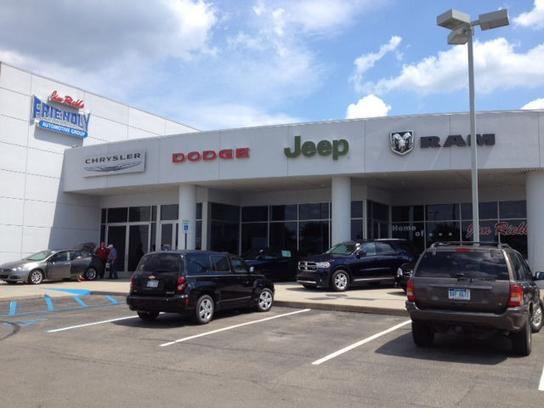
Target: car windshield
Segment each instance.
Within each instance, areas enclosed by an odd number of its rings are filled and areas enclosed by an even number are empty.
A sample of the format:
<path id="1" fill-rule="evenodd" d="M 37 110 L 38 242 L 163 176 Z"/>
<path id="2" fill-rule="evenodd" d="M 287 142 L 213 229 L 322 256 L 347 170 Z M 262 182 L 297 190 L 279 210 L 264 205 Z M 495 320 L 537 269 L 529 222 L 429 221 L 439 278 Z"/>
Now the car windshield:
<path id="1" fill-rule="evenodd" d="M 153 254 L 145 255 L 140 261 L 137 267 L 137 272 L 149 272 L 156 274 L 167 273 L 167 274 L 180 272 L 182 265 L 181 258 L 178 254 L 172 253 L 159 253 L 157 254 Z"/>
<path id="2" fill-rule="evenodd" d="M 335 245 L 327 251 L 326 252 L 327 254 L 340 255 L 349 255 L 353 253 L 356 249 L 357 247 L 355 243 L 351 242 L 346 242 Z"/>
<path id="3" fill-rule="evenodd" d="M 34 261 L 42 261 L 44 260 L 52 254 L 52 251 L 45 250 L 31 255 L 24 259 Z"/>
<path id="4" fill-rule="evenodd" d="M 415 277 L 467 278 L 475 279 L 508 280 L 509 276 L 505 258 L 501 251 L 469 251 L 465 252 L 451 251 L 434 251 L 430 250 L 423 255 L 415 272 Z"/>

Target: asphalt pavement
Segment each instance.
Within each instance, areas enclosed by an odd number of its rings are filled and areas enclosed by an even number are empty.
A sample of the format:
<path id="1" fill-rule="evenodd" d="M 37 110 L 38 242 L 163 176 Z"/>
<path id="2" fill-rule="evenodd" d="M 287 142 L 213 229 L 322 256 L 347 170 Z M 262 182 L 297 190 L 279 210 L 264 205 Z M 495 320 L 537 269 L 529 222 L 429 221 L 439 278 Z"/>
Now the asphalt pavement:
<path id="1" fill-rule="evenodd" d="M 176 314 L 162 314 L 156 322 L 142 322 L 125 306 L 123 296 L 82 295 L 78 296 L 84 305 L 71 298 L 53 299 L 53 310 L 44 310 L 44 302 L 37 299 L 19 300 L 15 314 L 9 317 L 9 305 L 0 303 L 0 363 L 2 370 L 1 407 L 132 407 L 155 406 L 211 407 L 311 407 L 486 407 L 543 406 L 544 392 L 539 390 L 544 364 L 544 334 L 535 335 L 532 356 L 522 358 L 511 355 L 509 340 L 501 337 L 480 340 L 461 336 L 439 336 L 436 347 L 418 350 L 413 343 L 406 317 L 278 307 L 267 313 L 243 311 L 222 313 L 208 325 L 198 326 Z"/>

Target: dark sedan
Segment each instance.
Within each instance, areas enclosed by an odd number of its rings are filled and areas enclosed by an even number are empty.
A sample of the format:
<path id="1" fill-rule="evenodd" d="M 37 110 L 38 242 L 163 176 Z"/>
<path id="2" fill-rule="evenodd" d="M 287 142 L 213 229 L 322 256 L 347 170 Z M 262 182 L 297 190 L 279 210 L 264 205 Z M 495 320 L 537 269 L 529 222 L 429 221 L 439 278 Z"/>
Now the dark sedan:
<path id="1" fill-rule="evenodd" d="M 4 280 L 9 284 L 14 284 L 20 282 L 34 284 L 40 284 L 45 280 L 56 281 L 68 279 L 79 280 L 83 279 L 92 280 L 96 279 L 103 265 L 92 253 L 79 250 L 43 250 L 18 261 L 6 263 L 0 265 L 0 280 Z"/>
<path id="2" fill-rule="evenodd" d="M 256 272 L 263 274 L 267 278 L 273 281 L 294 281 L 296 278 L 298 261 L 299 257 L 297 252 L 289 249 L 279 249 L 266 247 L 268 248 L 254 249 L 247 252 L 241 256 L 249 266 L 253 266 Z"/>

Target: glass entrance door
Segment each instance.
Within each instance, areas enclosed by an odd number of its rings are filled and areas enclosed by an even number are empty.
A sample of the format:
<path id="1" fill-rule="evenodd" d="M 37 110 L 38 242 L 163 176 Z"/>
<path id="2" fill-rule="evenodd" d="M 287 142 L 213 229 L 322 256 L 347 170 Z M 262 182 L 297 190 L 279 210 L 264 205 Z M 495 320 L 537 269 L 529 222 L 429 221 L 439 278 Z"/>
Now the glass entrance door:
<path id="1" fill-rule="evenodd" d="M 128 271 L 131 272 L 135 270 L 137 266 L 139 261 L 144 254 L 148 252 L 149 248 L 150 231 L 149 224 L 143 224 L 141 225 L 130 225 L 129 230 L 129 237 L 128 260 Z"/>
<path id="2" fill-rule="evenodd" d="M 159 236 L 160 240 L 160 250 L 172 250 L 177 249 L 178 243 L 178 223 L 161 223 L 161 227 Z"/>
<path id="3" fill-rule="evenodd" d="M 107 233 L 108 244 L 113 244 L 117 252 L 117 260 L 115 264 L 117 271 L 124 271 L 125 269 L 126 238 L 126 234 L 127 228 L 125 225 L 121 226 L 117 225 L 109 225 L 108 228 L 108 235 Z"/>

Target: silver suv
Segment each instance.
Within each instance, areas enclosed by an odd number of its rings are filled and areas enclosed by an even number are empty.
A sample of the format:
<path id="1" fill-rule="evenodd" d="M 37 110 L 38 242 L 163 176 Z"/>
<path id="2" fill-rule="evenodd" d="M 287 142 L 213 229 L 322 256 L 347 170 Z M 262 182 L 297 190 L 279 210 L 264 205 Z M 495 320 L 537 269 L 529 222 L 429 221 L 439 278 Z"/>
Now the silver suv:
<path id="1" fill-rule="evenodd" d="M 434 244 L 423 253 L 416 265 L 412 278 L 408 281 L 406 306 L 412 320 L 412 329 L 413 339 L 416 345 L 424 347 L 432 344 L 435 332 L 447 332 L 452 329 L 461 329 L 466 332 L 496 331 L 508 335 L 511 339 L 514 352 L 521 355 L 529 355 L 531 351 L 531 334 L 540 330 L 543 324 L 543 313 L 544 307 L 536 280 L 544 278 L 542 273 L 533 276 L 527 263 L 521 254 L 504 244 L 472 243 L 455 243 L 450 242 Z"/>

